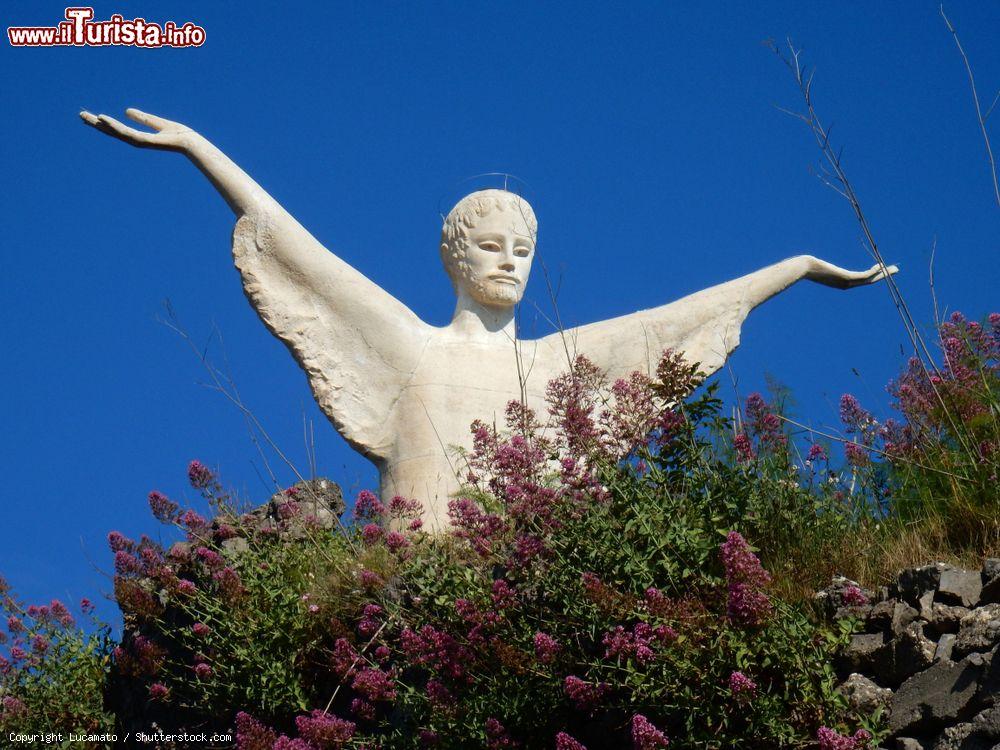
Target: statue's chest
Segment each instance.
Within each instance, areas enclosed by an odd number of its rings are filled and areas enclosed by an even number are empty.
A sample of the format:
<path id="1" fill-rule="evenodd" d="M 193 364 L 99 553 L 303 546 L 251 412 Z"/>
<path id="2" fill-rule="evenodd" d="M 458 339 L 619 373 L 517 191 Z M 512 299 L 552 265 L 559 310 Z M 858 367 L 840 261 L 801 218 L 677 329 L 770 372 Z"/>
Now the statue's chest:
<path id="1" fill-rule="evenodd" d="M 509 341 L 493 346 L 446 340 L 429 342 L 417 367 L 401 394 L 396 410 L 396 418 L 409 426 L 425 421 L 444 427 L 453 441 L 468 434 L 468 427 L 473 419 L 503 423 L 503 413 L 508 401 L 519 399 L 525 391 L 530 404 L 537 409 L 543 402 L 546 368 L 531 351 L 524 351 Z"/>

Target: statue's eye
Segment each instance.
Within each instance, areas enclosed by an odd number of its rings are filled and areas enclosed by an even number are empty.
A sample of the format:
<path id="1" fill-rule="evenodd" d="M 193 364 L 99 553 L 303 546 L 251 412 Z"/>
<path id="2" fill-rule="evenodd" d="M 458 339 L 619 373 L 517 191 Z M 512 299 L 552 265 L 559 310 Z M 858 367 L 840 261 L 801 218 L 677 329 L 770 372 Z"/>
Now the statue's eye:
<path id="1" fill-rule="evenodd" d="M 491 252 L 500 252 L 501 248 L 500 244 L 496 242 L 492 241 L 484 241 L 479 243 L 479 247 L 484 250 Z"/>
<path id="2" fill-rule="evenodd" d="M 531 254 L 531 249 L 523 246 L 519 246 L 514 249 L 514 254 L 519 257 L 527 257 Z"/>

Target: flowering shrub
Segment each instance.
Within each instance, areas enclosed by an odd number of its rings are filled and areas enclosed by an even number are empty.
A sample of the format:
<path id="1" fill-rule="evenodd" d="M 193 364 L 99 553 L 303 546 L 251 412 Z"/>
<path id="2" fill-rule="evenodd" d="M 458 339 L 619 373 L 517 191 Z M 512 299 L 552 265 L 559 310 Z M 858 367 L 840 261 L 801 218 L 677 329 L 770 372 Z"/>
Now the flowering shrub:
<path id="1" fill-rule="evenodd" d="M 970 321 L 957 312 L 936 328 L 941 361 L 913 358 L 888 389 L 901 418 L 879 421 L 848 394 L 841 399 L 841 418 L 851 442 L 845 446 L 846 459 L 856 475 L 859 487 L 888 520 L 912 527 L 917 524 L 944 537 L 946 550 L 960 553 L 967 550 L 977 555 L 1000 546 L 1000 509 L 996 501 L 996 485 L 1000 467 L 1000 314 L 991 314 L 985 323 Z"/>
<path id="2" fill-rule="evenodd" d="M 667 352 L 652 379 L 637 373 L 609 385 L 585 358 L 549 385 L 550 430 L 522 403 L 508 405 L 505 429 L 474 423 L 472 448 L 464 457 L 467 487 L 449 506 L 452 530 L 434 536 L 421 531 L 419 502 L 361 492 L 343 534 L 321 526 L 299 484 L 282 495 L 271 516 L 237 513 L 215 474 L 198 461 L 189 465 L 189 481 L 214 507 L 210 520 L 154 491 L 148 499 L 153 517 L 178 529 L 185 539 L 166 548 L 143 536 L 138 541 L 111 532 L 115 594 L 125 619 L 125 635 L 113 651 L 109 694 L 120 726 L 235 730 L 240 750 L 354 748 L 579 748 L 813 747 L 860 722 L 835 692 L 830 655 L 850 634 L 814 625 L 805 610 L 781 600 L 767 565 L 795 548 L 763 531 L 780 514 L 798 512 L 800 527 L 813 530 L 848 518 L 824 508 L 792 468 L 792 448 L 771 405 L 754 396 L 734 441 L 712 386 L 702 389 L 696 369 Z"/>
<path id="3" fill-rule="evenodd" d="M 0 609 L 7 632 L 0 630 L 0 736 L 7 737 L 9 733 L 40 731 L 103 735 L 114 726 L 113 718 L 104 708 L 104 692 L 110 660 L 111 643 L 106 629 L 95 622 L 91 633 L 85 633 L 63 602 L 54 599 L 50 604 L 25 606 L 14 598 L 7 583 L 0 577 Z M 80 605 L 81 612 L 88 617 L 93 615 L 93 606 L 86 598 Z M 67 748 L 88 748 L 90 743 L 73 741 Z"/>

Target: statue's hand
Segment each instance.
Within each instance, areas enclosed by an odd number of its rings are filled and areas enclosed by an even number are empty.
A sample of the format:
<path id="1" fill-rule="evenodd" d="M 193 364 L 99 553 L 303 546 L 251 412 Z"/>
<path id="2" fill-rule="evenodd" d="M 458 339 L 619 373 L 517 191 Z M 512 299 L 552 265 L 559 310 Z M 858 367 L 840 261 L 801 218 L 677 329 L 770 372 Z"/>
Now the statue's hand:
<path id="1" fill-rule="evenodd" d="M 131 108 L 126 110 L 127 116 L 137 122 L 152 128 L 155 132 L 142 131 L 128 126 L 109 116 L 102 114 L 96 116 L 86 111 L 81 111 L 80 116 L 83 121 L 98 130 L 137 147 L 187 152 L 198 137 L 197 133 L 184 125 Z"/>
<path id="2" fill-rule="evenodd" d="M 859 286 L 872 284 L 897 273 L 899 269 L 896 265 L 884 266 L 877 264 L 864 271 L 849 271 L 819 259 L 808 256 L 808 267 L 805 277 L 810 280 L 839 289 L 847 289 Z"/>

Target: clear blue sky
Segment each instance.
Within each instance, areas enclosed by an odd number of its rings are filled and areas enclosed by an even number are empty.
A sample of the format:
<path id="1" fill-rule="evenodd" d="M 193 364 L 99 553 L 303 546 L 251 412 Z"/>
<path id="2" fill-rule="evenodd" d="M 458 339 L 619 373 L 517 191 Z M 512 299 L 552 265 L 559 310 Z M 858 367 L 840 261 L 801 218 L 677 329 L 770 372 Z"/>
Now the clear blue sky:
<path id="1" fill-rule="evenodd" d="M 934 2 L 835 3 L 790 1 L 753 3 L 406 3 L 100 2 L 94 15 L 197 22 L 208 34 L 201 49 L 70 48 L 1 50 L 3 273 L 0 463 L 4 477 L 0 571 L 30 600 L 97 598 L 110 590 L 107 531 L 159 534 L 144 501 L 150 488 L 186 497 L 185 466 L 194 457 L 220 470 L 226 483 L 263 501 L 269 492 L 260 460 L 237 410 L 204 382 L 202 366 L 178 336 L 157 321 L 167 297 L 195 340 L 205 342 L 216 325 L 226 346 L 210 343 L 209 356 L 227 363 L 243 397 L 285 452 L 305 471 L 304 419 L 314 423 L 318 470 L 352 492 L 375 485 L 375 471 L 345 446 L 314 405 L 303 374 L 246 303 L 230 257 L 231 212 L 192 165 L 176 154 L 135 150 L 85 127 L 76 117 L 80 108 L 119 116 L 128 105 L 184 122 L 203 133 L 240 164 L 326 245 L 434 324 L 447 323 L 454 301 L 437 256 L 440 216 L 463 191 L 462 179 L 488 171 L 512 172 L 525 180 L 540 221 L 539 258 L 561 283 L 558 303 L 563 322 L 578 324 L 650 307 L 804 251 L 859 270 L 871 265 L 847 205 L 808 172 L 818 155 L 804 127 L 772 106 L 798 104 L 790 75 L 760 41 L 791 35 L 816 67 L 816 106 L 829 119 L 888 261 L 901 263 L 900 286 L 919 320 L 931 322 L 928 255 L 937 236 L 936 289 L 941 306 L 980 316 L 998 308 L 1000 222 L 963 66 Z M 801 420 L 836 428 L 836 400 L 848 389 L 885 411 L 884 385 L 901 364 L 902 327 L 883 287 L 838 291 L 803 283 L 751 314 L 730 368 L 742 395 L 763 387 L 768 372 L 792 388 Z M 988 104 L 1000 84 L 1000 3 L 958 2 L 948 4 Z M 63 3 L 4 2 L 2 25 L 52 25 L 62 18 Z M 551 312 L 538 265 L 524 309 L 525 335 L 549 331 L 532 306 Z M 292 472 L 273 460 L 281 482 L 291 483 Z"/>

